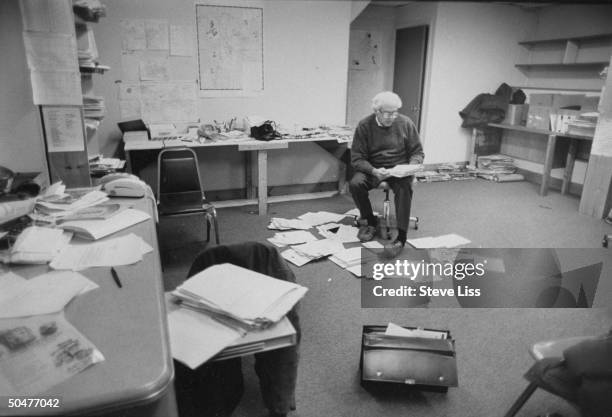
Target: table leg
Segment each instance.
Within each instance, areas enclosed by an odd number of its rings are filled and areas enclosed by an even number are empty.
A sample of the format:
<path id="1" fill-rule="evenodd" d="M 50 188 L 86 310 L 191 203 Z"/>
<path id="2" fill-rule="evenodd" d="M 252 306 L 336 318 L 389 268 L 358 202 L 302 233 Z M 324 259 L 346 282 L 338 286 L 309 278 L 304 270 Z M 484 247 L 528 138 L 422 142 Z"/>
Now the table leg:
<path id="1" fill-rule="evenodd" d="M 566 161 L 566 165 L 564 173 L 561 191 L 561 194 L 566 194 L 569 190 L 570 185 L 574 167 L 576 155 L 577 153 L 578 143 L 577 139 L 570 139 L 570 144 Z"/>
<path id="2" fill-rule="evenodd" d="M 253 181 L 254 174 L 253 161 L 253 155 L 256 153 L 253 151 L 248 151 L 244 153 L 245 167 L 245 176 L 246 198 L 249 199 L 254 199 L 256 196 L 256 187 Z"/>
<path id="3" fill-rule="evenodd" d="M 259 215 L 267 215 L 267 154 L 267 150 L 257 150 L 258 162 L 258 207 Z"/>
<path id="4" fill-rule="evenodd" d="M 542 176 L 542 181 L 539 194 L 543 196 L 547 194 L 550 177 L 554 155 L 555 146 L 556 142 L 556 137 L 555 133 L 548 136 L 546 152 Z"/>
<path id="5" fill-rule="evenodd" d="M 479 132 L 479 129 L 475 128 L 473 128 L 470 143 L 470 157 L 469 164 L 470 166 L 475 168 L 477 164 L 477 157 L 476 150 L 477 140 Z"/>
<path id="6" fill-rule="evenodd" d="M 128 173 L 133 173 L 132 168 L 131 155 L 130 151 L 125 151 L 126 163 L 126 168 Z"/>

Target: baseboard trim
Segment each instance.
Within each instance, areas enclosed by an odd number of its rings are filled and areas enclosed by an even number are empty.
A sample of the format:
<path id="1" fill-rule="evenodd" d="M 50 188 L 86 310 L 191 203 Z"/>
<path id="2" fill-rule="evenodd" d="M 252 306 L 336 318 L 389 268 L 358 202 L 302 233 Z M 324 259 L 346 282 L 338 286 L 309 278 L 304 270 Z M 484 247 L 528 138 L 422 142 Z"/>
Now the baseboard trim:
<path id="1" fill-rule="evenodd" d="M 268 203 L 274 203 L 283 202 L 305 200 L 332 197 L 338 194 L 338 190 L 334 191 L 327 191 L 323 192 L 307 193 L 268 197 Z M 259 204 L 257 199 L 237 199 L 235 200 L 214 201 L 214 205 L 216 208 L 237 207 Z"/>

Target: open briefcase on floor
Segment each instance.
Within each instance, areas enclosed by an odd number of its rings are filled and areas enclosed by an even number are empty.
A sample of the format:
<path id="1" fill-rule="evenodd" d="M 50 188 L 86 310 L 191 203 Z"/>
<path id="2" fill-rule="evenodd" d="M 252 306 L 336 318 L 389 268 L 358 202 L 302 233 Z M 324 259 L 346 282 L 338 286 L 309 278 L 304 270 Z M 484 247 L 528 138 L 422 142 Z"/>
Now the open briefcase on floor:
<path id="1" fill-rule="evenodd" d="M 360 368 L 362 386 L 367 387 L 381 386 L 385 384 L 405 384 L 415 388 L 445 392 L 450 387 L 454 387 L 458 385 L 455 345 L 449 331 L 443 330 L 419 329 L 408 327 L 402 328 L 427 334 L 434 337 L 419 337 L 391 335 L 385 334 L 386 326 L 379 326 L 365 325 L 363 329 Z"/>

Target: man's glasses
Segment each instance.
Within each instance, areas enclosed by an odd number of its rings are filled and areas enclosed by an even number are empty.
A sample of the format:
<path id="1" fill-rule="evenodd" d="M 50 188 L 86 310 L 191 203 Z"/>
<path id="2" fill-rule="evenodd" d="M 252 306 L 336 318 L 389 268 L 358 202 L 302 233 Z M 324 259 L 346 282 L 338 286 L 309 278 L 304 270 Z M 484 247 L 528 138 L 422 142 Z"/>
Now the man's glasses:
<path id="1" fill-rule="evenodd" d="M 382 117 L 387 118 L 395 118 L 399 115 L 398 111 L 382 111 L 378 110 L 378 112 Z"/>

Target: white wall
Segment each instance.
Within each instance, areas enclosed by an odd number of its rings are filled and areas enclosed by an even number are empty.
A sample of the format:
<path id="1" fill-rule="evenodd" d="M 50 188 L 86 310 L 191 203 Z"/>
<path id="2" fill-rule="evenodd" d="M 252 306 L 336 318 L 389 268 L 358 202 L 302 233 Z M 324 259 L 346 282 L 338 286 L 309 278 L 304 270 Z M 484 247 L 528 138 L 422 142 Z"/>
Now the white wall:
<path id="1" fill-rule="evenodd" d="M 351 17 L 351 1 L 287 1 L 265 0 L 260 2 L 234 1 L 235 4 L 247 5 L 258 4 L 263 6 L 264 36 L 264 92 L 260 96 L 241 98 L 202 98 L 198 100 L 198 111 L 202 124 L 215 120 L 228 120 L 235 116 L 240 119 L 248 115 L 259 115 L 280 123 L 313 125 L 345 123 L 349 26 Z M 106 97 L 108 112 L 100 132 L 100 148 L 103 153 L 111 155 L 119 144 L 120 136 L 116 124 L 120 117 L 116 83 L 122 79 L 121 55 L 120 19 L 167 19 L 170 24 L 195 25 L 194 2 L 190 0 L 168 2 L 161 0 L 148 1 L 142 0 L 126 2 L 118 0 L 106 0 L 107 14 L 94 29 L 101 62 L 113 68 L 106 74 L 96 79 L 95 89 Z M 299 149 L 299 155 L 291 151 L 270 152 L 269 185 L 291 184 L 290 179 L 298 183 L 317 182 L 333 181 L 337 179 L 337 160 L 316 145 L 306 144 Z M 218 190 L 244 187 L 243 155 L 229 147 L 199 153 L 208 188 Z M 186 68 L 177 69 L 196 79 L 195 57 L 186 60 Z M 281 164 L 275 163 L 280 154 Z M 322 169 L 320 161 L 327 163 Z"/>
<path id="2" fill-rule="evenodd" d="M 0 98 L 0 165 L 7 167 L 17 172 L 38 171 L 47 174 L 46 161 L 37 107 L 33 103 L 29 72 L 26 61 L 22 34 L 22 22 L 19 8 L 19 4 L 17 0 L 0 1 L 0 58 L 0 90 L 2 94 Z"/>
<path id="3" fill-rule="evenodd" d="M 395 13 L 393 8 L 370 4 L 352 23 L 350 27 L 351 31 L 372 31 L 380 41 L 380 55 L 381 61 L 379 66 L 365 70 L 348 69 L 347 123 L 351 126 L 356 126 L 360 120 L 371 113 L 371 99 L 379 92 L 392 89 L 393 81 L 393 72 L 395 48 L 395 29 L 394 25 Z"/>
<path id="4" fill-rule="evenodd" d="M 512 85 L 522 85 L 525 81 L 524 75 L 514 67 L 522 51 L 517 42 L 524 39 L 535 29 L 536 19 L 533 13 L 526 12 L 517 7 L 497 4 L 469 3 L 448 3 L 444 2 L 439 4 L 437 16 L 430 40 L 434 45 L 430 69 L 430 87 L 428 93 L 429 98 L 424 118 L 426 163 L 465 161 L 469 159 L 471 129 L 460 128 L 461 120 L 458 114 L 478 93 L 494 93 L 502 82 Z"/>

